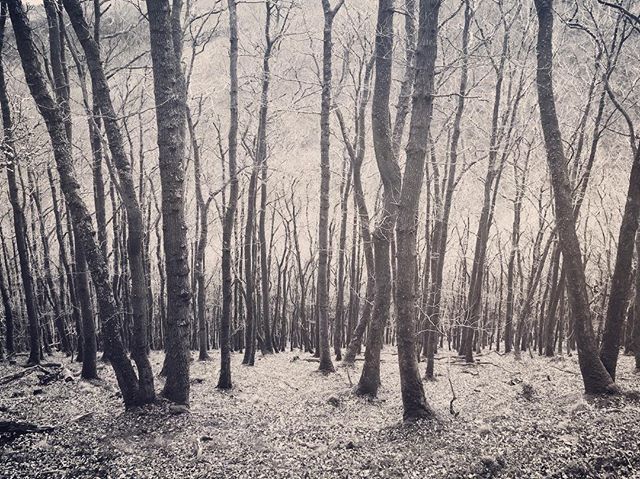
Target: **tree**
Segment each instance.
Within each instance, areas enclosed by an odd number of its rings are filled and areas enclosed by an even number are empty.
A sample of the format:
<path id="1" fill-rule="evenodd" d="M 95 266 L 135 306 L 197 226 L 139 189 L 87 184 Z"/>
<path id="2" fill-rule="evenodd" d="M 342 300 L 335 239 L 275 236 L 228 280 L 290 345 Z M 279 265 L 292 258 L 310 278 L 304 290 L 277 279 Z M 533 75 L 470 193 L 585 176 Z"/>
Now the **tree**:
<path id="1" fill-rule="evenodd" d="M 553 0 L 535 0 L 538 22 L 537 49 L 537 71 L 536 80 L 541 123 L 546 149 L 547 162 L 553 191 L 558 235 L 567 277 L 567 290 L 574 321 L 580 368 L 586 392 L 591 394 L 613 393 L 619 390 L 599 358 L 591 322 L 584 269 L 580 245 L 576 232 L 576 221 L 573 209 L 571 191 L 555 104 L 552 75 Z"/>
<path id="2" fill-rule="evenodd" d="M 93 96 L 106 132 L 112 159 L 118 173 L 120 195 L 127 212 L 127 254 L 130 271 L 134 332 L 133 337 L 132 355 L 137 367 L 139 378 L 139 400 L 143 403 L 152 402 L 155 398 L 153 374 L 148 355 L 147 332 L 148 310 L 144 260 L 144 222 L 134 183 L 131 165 L 125 151 L 124 143 L 111 98 L 110 88 L 102 66 L 99 46 L 92 37 L 90 28 L 86 21 L 79 0 L 62 0 L 84 52 L 92 82 Z"/>
<path id="3" fill-rule="evenodd" d="M 169 0 L 147 0 L 156 110 L 157 136 L 162 193 L 163 240 L 166 266 L 167 310 L 166 352 L 165 367 L 167 377 L 163 393 L 166 398 L 178 403 L 189 405 L 189 377 L 189 321 L 190 303 L 192 294 L 189 279 L 188 249 L 184 194 L 185 176 L 184 158 L 186 125 L 186 93 L 181 63 L 182 43 L 182 31 L 180 23 L 182 0 L 175 0 L 170 4 Z"/>
<path id="4" fill-rule="evenodd" d="M 367 274 L 364 303 L 361 315 L 352 333 L 352 337 L 343 360 L 344 364 L 352 364 L 361 347 L 363 337 L 370 320 L 375 293 L 375 276 L 374 255 L 370 227 L 370 220 L 362 180 L 362 167 L 366 150 L 366 111 L 370 98 L 370 86 L 374 63 L 374 56 L 369 59 L 363 59 L 364 73 L 362 77 L 362 84 L 358 86 L 360 92 L 356 97 L 355 109 L 356 115 L 354 119 L 355 127 L 355 137 L 353 142 L 349 140 L 344 119 L 340 109 L 336 109 L 337 116 L 343 140 L 350 158 L 353 180 L 354 198 L 357 211 Z M 354 266 L 357 259 L 352 256 L 351 261 Z M 355 284 L 351 287 L 355 291 Z"/>
<path id="5" fill-rule="evenodd" d="M 416 72 L 413 93 L 409 136 L 406 148 L 406 160 L 398 209 L 396 229 L 398 270 L 404 272 L 397 277 L 396 301 L 398 314 L 397 321 L 398 358 L 400 373 L 402 398 L 404 411 L 403 416 L 405 420 L 413 420 L 421 418 L 431 418 L 435 414 L 426 400 L 418 367 L 415 344 L 416 279 L 416 249 L 418 209 L 424 174 L 424 167 L 427 150 L 429 130 L 433 111 L 435 64 L 437 56 L 439 0 L 421 0 L 419 7 L 418 41 L 416 51 Z"/>
<path id="6" fill-rule="evenodd" d="M 637 263 L 636 268 L 634 284 L 635 282 L 635 292 L 633 306 L 633 311 L 634 321 L 632 333 L 633 344 L 633 348 L 635 359 L 635 367 L 636 373 L 640 373 L 640 268 Z M 640 258 L 640 234 L 637 233 L 635 243 L 637 257 Z"/>
<path id="7" fill-rule="evenodd" d="M 238 198 L 237 159 L 238 109 L 238 75 L 237 71 L 238 51 L 238 33 L 236 0 L 228 0 L 229 20 L 229 36 L 230 86 L 229 90 L 230 100 L 230 123 L 228 136 L 229 150 L 228 148 L 230 188 L 229 198 L 226 207 L 224 218 L 222 244 L 222 290 L 223 302 L 220 329 L 221 364 L 219 380 L 217 387 L 221 389 L 228 389 L 232 387 L 230 363 L 231 341 L 231 314 L 233 281 L 231 268 L 232 264 L 232 257 L 231 246 L 235 214 Z"/>
<path id="8" fill-rule="evenodd" d="M 383 187 L 383 198 L 379 219 L 373 234 L 375 282 L 375 296 L 372 317 L 369 327 L 363 368 L 356 392 L 361 395 L 375 397 L 380 383 L 380 352 L 382 347 L 383 333 L 389 318 L 389 311 L 391 296 L 391 260 L 389 255 L 391 238 L 393 234 L 400 192 L 401 172 L 393 152 L 389 105 L 392 73 L 393 23 L 393 2 L 388 0 L 379 0 L 375 44 L 375 71 L 372 101 L 372 128 L 374 152 Z"/>
<path id="9" fill-rule="evenodd" d="M 330 178 L 330 118 L 332 79 L 332 38 L 333 20 L 345 1 L 341 0 L 332 9 L 329 0 L 321 0 L 324 16 L 323 41 L 322 83 L 320 125 L 320 138 L 321 174 L 318 252 L 317 299 L 319 319 L 318 323 L 320 363 L 319 370 L 325 373 L 334 371 L 331 357 L 329 341 L 329 287 L 327 275 L 327 270 L 329 250 L 328 236 L 329 228 L 329 200 Z"/>

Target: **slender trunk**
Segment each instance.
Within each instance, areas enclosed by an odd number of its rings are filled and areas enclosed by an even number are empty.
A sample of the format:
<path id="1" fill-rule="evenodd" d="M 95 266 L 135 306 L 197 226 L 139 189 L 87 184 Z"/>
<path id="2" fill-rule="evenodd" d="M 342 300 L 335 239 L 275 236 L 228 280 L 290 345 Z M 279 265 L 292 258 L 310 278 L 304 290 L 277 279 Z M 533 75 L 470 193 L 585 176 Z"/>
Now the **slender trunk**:
<path id="1" fill-rule="evenodd" d="M 374 57 L 366 64 L 362 87 L 362 92 L 357 111 L 356 126 L 357 133 L 356 137 L 355 148 L 347 138 L 343 117 L 337 109 L 341 131 L 352 163 L 354 198 L 357 210 L 367 273 L 367 277 L 364 302 L 362 314 L 353 331 L 344 359 L 345 364 L 350 364 L 354 362 L 356 356 L 360 351 L 364 333 L 370 321 L 376 290 L 375 279 L 375 264 L 370 225 L 370 220 L 363 187 L 361 170 L 365 155 L 366 141 L 366 110 L 370 97 L 370 86 L 374 63 Z M 356 261 L 356 258 L 352 258 L 352 263 Z"/>
<path id="2" fill-rule="evenodd" d="M 228 389 L 232 387 L 230 363 L 231 341 L 231 313 L 232 289 L 233 285 L 231 244 L 238 197 L 238 182 L 236 170 L 237 154 L 238 110 L 238 75 L 237 71 L 238 51 L 238 33 L 236 0 L 228 0 L 229 18 L 229 35 L 230 47 L 229 51 L 230 65 L 230 124 L 228 136 L 229 150 L 228 149 L 229 165 L 230 193 L 224 216 L 222 244 L 222 286 L 223 306 L 220 329 L 221 364 L 219 380 L 217 387 L 221 389 Z"/>
<path id="3" fill-rule="evenodd" d="M 112 104 L 110 89 L 101 63 L 99 46 L 92 37 L 78 0 L 62 0 L 84 52 L 92 82 L 92 89 L 106 132 L 112 159 L 119 175 L 119 192 L 127 213 L 128 234 L 127 241 L 127 256 L 130 270 L 131 288 L 131 302 L 133 313 L 133 344 L 131 350 L 139 374 L 139 404 L 151 403 L 155 398 L 153 374 L 148 356 L 147 329 L 148 309 L 144 263 L 144 222 L 133 179 L 131 165 L 124 149 L 124 143 L 115 111 Z"/>
<path id="4" fill-rule="evenodd" d="M 329 227 L 330 163 L 330 117 L 332 78 L 332 33 L 334 17 L 345 1 L 341 0 L 332 10 L 329 0 L 321 0 L 324 14 L 323 43 L 323 58 L 320 127 L 320 161 L 321 173 L 318 249 L 318 267 L 316 292 L 318 313 L 318 322 L 317 329 L 319 341 L 318 348 L 320 360 L 319 370 L 325 373 L 333 372 L 334 368 L 331 358 L 329 342 L 329 305 L 328 295 L 329 285 L 328 281 Z"/>
<path id="5" fill-rule="evenodd" d="M 344 308 L 345 270 L 345 256 L 347 229 L 348 207 L 348 199 L 350 192 L 351 185 L 352 167 L 346 165 L 346 161 L 343 170 L 345 177 L 342 182 L 341 191 L 341 202 L 340 206 L 341 212 L 338 259 L 338 270 L 336 280 L 337 287 L 336 310 L 333 341 L 334 343 L 334 351 L 337 361 L 342 361 L 342 347 L 344 324 Z"/>
<path id="6" fill-rule="evenodd" d="M 578 349 L 579 363 L 586 392 L 592 394 L 616 392 L 618 389 L 599 358 L 592 328 L 583 262 L 579 240 L 576 233 L 576 221 L 572 206 L 572 196 L 555 105 L 552 76 L 552 62 L 553 0 L 535 0 L 539 25 L 537 41 L 537 87 L 541 121 L 547 154 L 547 161 L 553 188 L 558 236 L 567 277 L 567 288 Z"/>
<path id="7" fill-rule="evenodd" d="M 441 1 L 437 0 L 421 0 L 416 55 L 416 77 L 412 102 L 412 110 L 406 154 L 406 162 L 399 205 L 396 229 L 397 245 L 397 266 L 402 273 L 397 279 L 397 330 L 398 352 L 402 396 L 405 420 L 434 417 L 435 413 L 426 401 L 418 366 L 415 346 L 416 272 L 416 250 L 418 209 L 424 174 L 424 167 L 428 143 L 428 137 L 433 110 L 435 65 L 437 54 L 438 16 Z"/>
<path id="8" fill-rule="evenodd" d="M 633 340 L 632 342 L 635 359 L 635 367 L 636 373 L 640 373 L 640 268 L 636 266 L 636 273 L 634 281 L 635 283 L 635 288 L 634 303 L 633 307 L 634 311 Z M 637 233 L 635 242 L 636 254 L 640 259 L 640 233 Z"/>
<path id="9" fill-rule="evenodd" d="M 246 313 L 245 322 L 245 350 L 242 364 L 253 366 L 255 361 L 255 337 L 256 321 L 255 314 L 256 310 L 255 297 L 255 279 L 253 263 L 254 251 L 255 215 L 256 194 L 258 170 L 256 163 L 253 164 L 249 185 L 247 201 L 247 211 L 245 220 L 244 245 L 244 258 L 245 294 Z"/>
<path id="10" fill-rule="evenodd" d="M 375 397 L 380 383 L 380 358 L 384 330 L 388 322 L 391 297 L 391 273 L 390 240 L 394 233 L 401 182 L 401 172 L 393 152 L 389 102 L 392 76 L 393 22 L 393 0 L 379 0 L 375 44 L 375 76 L 372 100 L 372 124 L 374 149 L 379 172 L 383 186 L 383 202 L 377 226 L 373 234 L 375 285 L 375 296 L 371 322 L 368 331 L 364 365 L 357 388 L 357 394 Z"/>
<path id="11" fill-rule="evenodd" d="M 630 176 L 627 196 L 618 237 L 618 246 L 614 271 L 611 283 L 611 293 L 609 300 L 605 325 L 600 352 L 600 358 L 613 380 L 615 380 L 617 361 L 620 347 L 621 335 L 628 303 L 632 280 L 632 264 L 633 254 L 640 210 L 640 147 L 636 147 Z"/>
<path id="12" fill-rule="evenodd" d="M 462 35 L 462 60 L 458 101 L 453 127 L 449 155 L 449 161 L 442 213 L 436 215 L 433 228 L 433 243 L 432 250 L 435 254 L 432 258 L 431 272 L 432 276 L 427 307 L 427 315 L 434 331 L 438 331 L 440 323 L 443 281 L 443 275 L 447 246 L 449 220 L 456 183 L 456 176 L 458 152 L 458 144 L 461 134 L 461 123 L 465 105 L 468 77 L 469 49 L 469 32 L 473 13 L 470 4 L 466 0 L 465 5 L 465 17 Z M 427 362 L 426 375 L 427 379 L 433 379 L 434 375 L 436 336 L 435 334 L 430 337 L 427 350 Z"/>
<path id="13" fill-rule="evenodd" d="M 0 266 L 0 291 L 2 299 L 5 323 L 5 347 L 7 356 L 11 357 L 15 352 L 14 327 L 14 315 L 10 297 L 7 286 L 8 282 L 5 278 L 4 267 Z"/>

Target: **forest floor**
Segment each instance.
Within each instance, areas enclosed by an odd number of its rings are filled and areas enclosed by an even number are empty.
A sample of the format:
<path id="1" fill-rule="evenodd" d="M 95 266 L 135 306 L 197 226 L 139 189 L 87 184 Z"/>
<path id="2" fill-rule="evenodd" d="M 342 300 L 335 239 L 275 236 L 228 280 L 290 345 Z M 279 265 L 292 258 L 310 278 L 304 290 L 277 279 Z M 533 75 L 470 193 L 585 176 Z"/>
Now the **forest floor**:
<path id="1" fill-rule="evenodd" d="M 360 477 L 393 478 L 553 477 L 557 478 L 640 477 L 640 404 L 621 397 L 606 400 L 584 398 L 575 356 L 549 359 L 525 355 L 521 361 L 491 352 L 478 356 L 476 365 L 466 366 L 445 351 L 437 356 L 437 381 L 425 383 L 428 400 L 438 412 L 439 420 L 403 425 L 397 359 L 390 346 L 382 354 L 380 398 L 370 401 L 354 396 L 351 386 L 358 381 L 362 360 L 351 370 L 339 366 L 336 373 L 323 377 L 309 355 L 288 352 L 257 359 L 255 367 L 241 366 L 241 354 L 233 356 L 233 390 L 224 393 L 215 389 L 219 357 L 214 351 L 211 362 L 193 362 L 191 369 L 191 413 L 176 415 L 166 402 L 135 411 L 124 412 L 111 367 L 100 364 L 101 381 L 89 383 L 78 379 L 79 365 L 57 355 L 51 361 L 62 361 L 74 377 L 40 386 L 36 373 L 0 386 L 0 420 L 20 420 L 54 427 L 51 431 L 0 438 L 0 478 L 355 478 Z M 620 357 L 618 384 L 626 389 L 640 389 L 640 375 L 634 374 L 632 358 Z M 0 378 L 20 370 L 22 366 L 0 363 Z M 161 370 L 161 354 L 151 354 L 155 372 Z M 457 399 L 451 404 L 453 389 Z"/>

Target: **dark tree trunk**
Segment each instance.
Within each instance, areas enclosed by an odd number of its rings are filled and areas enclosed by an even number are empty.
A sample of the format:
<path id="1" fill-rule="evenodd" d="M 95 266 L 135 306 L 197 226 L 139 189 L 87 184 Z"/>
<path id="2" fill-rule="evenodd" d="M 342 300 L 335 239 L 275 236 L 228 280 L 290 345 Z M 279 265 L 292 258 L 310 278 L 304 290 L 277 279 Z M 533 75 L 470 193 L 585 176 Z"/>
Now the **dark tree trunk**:
<path id="1" fill-rule="evenodd" d="M 348 207 L 348 201 L 351 185 L 352 169 L 351 165 L 347 166 L 343 170 L 344 177 L 341 187 L 341 196 L 340 211 L 341 215 L 340 222 L 338 261 L 338 268 L 336 280 L 337 288 L 336 309 L 333 340 L 334 350 L 337 362 L 342 360 L 342 348 L 344 324 L 344 292 L 346 279 L 345 276 L 345 257 L 347 229 Z"/>
<path id="2" fill-rule="evenodd" d="M 144 222 L 134 183 L 131 165 L 125 152 L 124 143 L 111 98 L 110 89 L 101 63 L 99 46 L 92 37 L 90 29 L 84 17 L 79 0 L 62 0 L 84 52 L 92 82 L 92 89 L 105 129 L 113 162 L 117 170 L 119 179 L 119 192 L 127 213 L 128 236 L 127 241 L 127 257 L 130 271 L 131 287 L 131 301 L 133 313 L 133 342 L 131 350 L 139 374 L 139 404 L 151 403 L 155 398 L 153 374 L 148 356 L 147 329 L 148 309 L 145 272 L 144 267 Z"/>
<path id="3" fill-rule="evenodd" d="M 255 278 L 253 265 L 254 251 L 255 221 L 255 209 L 258 169 L 255 163 L 253 164 L 248 190 L 247 205 L 247 211 L 245 219 L 244 247 L 244 251 L 245 301 L 246 306 L 245 327 L 245 350 L 242 364 L 253 366 L 255 361 L 255 341 L 256 319 L 255 314 L 256 310 L 255 297 Z"/>
<path id="4" fill-rule="evenodd" d="M 406 162 L 399 205 L 396 229 L 397 245 L 397 265 L 402 274 L 398 276 L 396 297 L 397 311 L 397 330 L 398 352 L 402 396 L 405 420 L 434 417 L 435 413 L 426 401 L 418 366 L 415 343 L 416 289 L 416 250 L 418 209 L 424 174 L 424 167 L 428 143 L 428 137 L 433 109 L 435 65 L 437 54 L 439 0 L 420 0 L 418 39 L 416 51 L 416 70 L 409 135 L 406 151 Z"/>
<path id="5" fill-rule="evenodd" d="M 238 197 L 238 182 L 236 170 L 237 154 L 238 110 L 238 76 L 237 71 L 238 49 L 238 33 L 236 0 L 228 0 L 229 18 L 229 33 L 230 47 L 229 51 L 230 65 L 230 124 L 228 136 L 229 148 L 228 152 L 229 162 L 229 169 L 230 191 L 224 217 L 222 244 L 222 286 L 223 306 L 220 329 L 221 364 L 219 380 L 217 387 L 221 389 L 230 389 L 232 385 L 230 363 L 231 341 L 231 310 L 233 278 L 232 273 L 232 261 L 231 246 L 235 215 Z"/>
<path id="6" fill-rule="evenodd" d="M 184 162 L 186 115 L 186 93 L 181 63 L 182 43 L 182 30 L 180 24 L 181 0 L 173 0 L 173 5 L 167 0 L 147 0 L 156 110 L 157 136 L 162 193 L 163 238 L 166 267 L 167 303 L 167 330 L 165 335 L 166 351 L 165 368 L 167 377 L 163 393 L 166 398 L 177 403 L 188 404 L 190 387 L 189 378 L 189 316 L 192 293 L 189 281 L 187 230 L 185 219 L 185 171 Z"/>
<path id="7" fill-rule="evenodd" d="M 14 315 L 10 297 L 7 286 L 8 282 L 5 278 L 4 267 L 0 264 L 0 291 L 2 299 L 5 323 L 5 347 L 7 356 L 12 356 L 15 352 L 14 327 Z"/>
<path id="8" fill-rule="evenodd" d="M 321 0 L 324 14 L 323 43 L 323 58 L 320 127 L 320 160 L 321 175 L 318 249 L 318 270 L 316 295 L 317 299 L 318 317 L 317 331 L 319 340 L 318 347 L 320 361 L 319 370 L 325 373 L 333 372 L 334 368 L 331 358 L 329 339 L 329 301 L 328 297 L 329 289 L 328 276 L 329 232 L 330 156 L 330 117 L 332 78 L 332 37 L 333 21 L 344 0 L 340 0 L 338 4 L 332 9 L 328 0 Z"/>
<path id="9" fill-rule="evenodd" d="M 614 271 L 611 283 L 611 290 L 600 352 L 600 358 L 613 380 L 615 380 L 616 368 L 625 316 L 627 308 L 632 280 L 632 263 L 635 239 L 640 211 L 640 147 L 636 147 L 629 182 L 628 190 L 618 238 L 618 246 Z"/>
<path id="10" fill-rule="evenodd" d="M 269 96 L 269 89 L 271 80 L 270 61 L 273 48 L 280 39 L 280 32 L 273 36 L 271 32 L 272 14 L 276 4 L 269 0 L 265 4 L 266 14 L 264 34 L 265 40 L 265 48 L 263 56 L 262 79 L 262 86 L 259 115 L 256 161 L 260 172 L 260 207 L 258 225 L 258 235 L 260 255 L 261 303 L 261 319 L 264 338 L 263 350 L 270 354 L 274 352 L 271 330 L 270 315 L 269 269 L 266 236 L 266 218 L 268 171 L 267 156 L 267 131 Z"/>
<path id="11" fill-rule="evenodd" d="M 572 204 L 572 196 L 555 105 L 552 77 L 552 62 L 553 0 L 535 0 L 539 25 L 537 41 L 537 87 L 542 129 L 547 153 L 547 161 L 550 173 L 554 196 L 557 230 L 567 277 L 567 288 L 578 349 L 579 363 L 586 392 L 590 394 L 615 393 L 618 389 L 599 358 L 592 328 L 583 262 L 579 241 L 576 232 L 576 222 Z"/>
<path id="12" fill-rule="evenodd" d="M 389 104 L 392 75 L 393 23 L 393 0 L 379 0 L 375 44 L 375 75 L 372 102 L 372 124 L 374 151 L 383 187 L 383 202 L 377 226 L 373 233 L 375 288 L 375 296 L 372 317 L 368 330 L 364 364 L 357 388 L 357 394 L 375 397 L 380 383 L 380 358 L 384 330 L 388 322 L 391 297 L 391 273 L 390 240 L 393 235 L 401 184 L 401 172 L 393 152 Z"/>
<path id="13" fill-rule="evenodd" d="M 545 335 L 543 342 L 544 352 L 545 356 L 550 357 L 554 357 L 554 345 L 556 326 L 559 323 L 557 319 L 557 311 L 560 297 L 563 293 L 564 289 L 564 269 L 559 274 L 560 268 L 560 250 L 558 245 L 555 244 L 550 267 L 552 270 L 550 289 L 550 295 L 547 313 L 545 329 L 544 333 Z"/>
<path id="14" fill-rule="evenodd" d="M 464 109 L 468 78 L 469 48 L 469 33 L 472 16 L 472 10 L 469 2 L 465 2 L 465 18 L 462 35 L 462 61 L 458 101 L 454 120 L 449 157 L 449 166 L 441 214 L 436 214 L 433 229 L 433 241 L 432 250 L 435 256 L 431 258 L 432 263 L 430 268 L 432 277 L 430 285 L 426 314 L 429 319 L 434 332 L 438 331 L 440 323 L 444 266 L 447 248 L 449 219 L 453 200 L 453 195 L 457 181 L 456 176 L 458 152 L 458 144 L 461 133 L 461 122 Z M 434 378 L 434 358 L 437 338 L 436 334 L 430 334 L 427 346 L 427 359 L 426 376 L 429 380 Z M 434 172 L 438 166 L 434 164 Z"/>
<path id="15" fill-rule="evenodd" d="M 633 308 L 634 312 L 634 318 L 632 346 L 635 358 L 635 369 L 636 373 L 640 373 L 640 268 L 636 267 L 635 284 L 635 292 Z M 640 233 L 637 233 L 635 243 L 636 253 L 639 258 L 640 256 Z"/>
<path id="16" fill-rule="evenodd" d="M 355 146 L 348 140 L 344 120 L 338 109 L 337 114 L 343 138 L 351 160 L 351 166 L 353 177 L 354 199 L 356 205 L 362 240 L 362 248 L 364 252 L 367 275 L 364 303 L 361 316 L 352 333 L 343 362 L 349 364 L 354 362 L 356 356 L 360 351 L 364 334 L 370 320 L 375 296 L 375 264 L 370 227 L 370 220 L 363 187 L 361 170 L 364 159 L 366 143 L 366 110 L 370 97 L 370 86 L 374 63 L 374 57 L 366 63 L 360 102 L 357 106 L 356 129 L 356 137 Z M 352 265 L 356 262 L 357 258 L 351 257 Z M 352 284 L 352 291 L 357 287 Z"/>
<path id="17" fill-rule="evenodd" d="M 196 242 L 194 260 L 194 271 L 196 286 L 196 311 L 198 339 L 199 361 L 206 361 L 210 359 L 208 352 L 208 343 L 206 313 L 206 292 L 205 269 L 205 254 L 208 237 L 208 211 L 213 196 L 205 200 L 202 190 L 202 174 L 200 152 L 200 146 L 197 141 L 194 123 L 189 109 L 187 107 L 187 123 L 190 138 L 194 164 L 195 193 L 198 209 L 199 223 L 200 227 L 199 236 Z"/>

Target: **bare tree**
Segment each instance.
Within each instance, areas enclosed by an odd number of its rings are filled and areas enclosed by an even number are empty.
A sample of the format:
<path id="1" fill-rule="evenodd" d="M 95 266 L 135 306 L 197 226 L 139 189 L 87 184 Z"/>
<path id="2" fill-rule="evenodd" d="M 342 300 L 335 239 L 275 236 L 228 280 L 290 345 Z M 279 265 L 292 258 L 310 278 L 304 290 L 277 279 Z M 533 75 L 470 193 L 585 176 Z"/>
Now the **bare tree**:
<path id="1" fill-rule="evenodd" d="M 405 165 L 396 226 L 398 270 L 403 272 L 397 279 L 396 301 L 398 314 L 397 321 L 397 340 L 402 398 L 404 411 L 403 416 L 405 420 L 433 417 L 435 414 L 426 400 L 419 371 L 416 353 L 415 315 L 416 309 L 416 250 L 418 209 L 424 175 L 424 165 L 427 152 L 428 136 L 433 110 L 435 65 L 437 54 L 438 30 L 438 17 L 441 0 L 420 0 L 419 12 L 418 41 L 416 51 L 416 70 Z"/>
<path id="2" fill-rule="evenodd" d="M 329 336 L 329 302 L 328 298 L 329 290 L 329 285 L 327 276 L 329 247 L 328 241 L 329 219 L 330 157 L 330 115 L 332 87 L 332 38 L 333 20 L 345 1 L 341 0 L 331 9 L 330 0 L 321 0 L 324 16 L 322 86 L 320 124 L 321 131 L 320 135 L 321 171 L 320 204 L 318 251 L 317 301 L 318 305 L 319 323 L 318 321 L 320 363 L 319 370 L 326 373 L 334 371 L 330 353 Z"/>
<path id="3" fill-rule="evenodd" d="M 232 257 L 231 246 L 234 222 L 238 198 L 237 159 L 238 109 L 238 75 L 237 71 L 238 51 L 238 32 L 236 0 L 228 0 L 229 20 L 229 38 L 230 46 L 229 50 L 230 70 L 230 124 L 228 136 L 228 147 L 230 190 L 229 197 L 225 212 L 223 228 L 222 249 L 222 261 L 223 305 L 220 330 L 221 364 L 219 381 L 217 387 L 221 389 L 230 389 L 232 385 L 230 364 L 231 338 L 231 311 L 233 278 L 232 277 Z"/>
<path id="4" fill-rule="evenodd" d="M 583 262 L 579 240 L 576 233 L 576 222 L 572 204 L 572 197 L 555 104 L 552 75 L 553 0 L 535 0 L 535 4 L 539 23 L 537 42 L 537 87 L 542 129 L 546 147 L 547 159 L 554 196 L 557 230 L 567 276 L 567 290 L 574 320 L 580 367 L 586 392 L 592 394 L 611 393 L 619 390 L 599 358 L 591 322 Z"/>
<path id="5" fill-rule="evenodd" d="M 192 294 L 189 279 L 188 245 L 184 206 L 185 169 L 184 162 L 186 119 L 186 93 L 181 63 L 182 43 L 182 30 L 180 24 L 182 0 L 175 0 L 171 3 L 167 0 L 147 0 L 156 109 L 157 137 L 162 193 L 163 238 L 166 267 L 167 305 L 167 329 L 165 337 L 167 355 L 165 360 L 166 380 L 163 395 L 174 402 L 189 405 L 189 364 L 190 360 L 189 343 L 189 313 Z"/>

